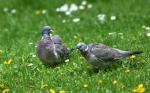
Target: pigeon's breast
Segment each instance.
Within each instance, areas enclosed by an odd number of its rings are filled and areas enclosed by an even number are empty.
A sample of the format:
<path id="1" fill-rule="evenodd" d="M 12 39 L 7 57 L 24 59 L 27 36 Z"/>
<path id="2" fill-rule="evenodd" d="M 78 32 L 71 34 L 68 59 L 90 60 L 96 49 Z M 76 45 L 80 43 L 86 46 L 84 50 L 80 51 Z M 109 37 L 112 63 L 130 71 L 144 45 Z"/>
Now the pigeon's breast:
<path id="1" fill-rule="evenodd" d="M 56 56 L 56 53 L 54 53 L 54 50 L 52 45 L 40 44 L 39 45 L 37 49 L 37 52 L 39 57 L 42 62 L 42 63 L 52 65 L 60 62 L 59 57 L 58 59 L 59 55 Z"/>

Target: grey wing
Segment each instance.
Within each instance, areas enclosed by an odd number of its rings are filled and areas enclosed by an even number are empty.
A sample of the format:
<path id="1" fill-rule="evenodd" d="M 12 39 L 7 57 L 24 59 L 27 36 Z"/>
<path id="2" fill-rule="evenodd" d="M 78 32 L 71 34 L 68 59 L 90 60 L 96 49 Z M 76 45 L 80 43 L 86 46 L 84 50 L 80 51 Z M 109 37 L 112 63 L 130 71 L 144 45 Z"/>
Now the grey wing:
<path id="1" fill-rule="evenodd" d="M 118 59 L 122 58 L 123 55 L 119 52 L 117 51 L 119 50 L 116 50 L 107 46 L 106 46 L 102 44 L 95 44 L 97 45 L 93 45 L 91 48 L 91 53 L 93 53 L 98 59 L 103 60 L 111 60 Z"/>
<path id="2" fill-rule="evenodd" d="M 56 50 L 56 51 L 59 55 L 62 60 L 64 60 L 68 58 L 69 56 L 69 49 L 68 49 L 63 45 L 59 44 L 55 44 Z"/>
<path id="3" fill-rule="evenodd" d="M 51 37 L 53 42 L 56 44 L 63 44 L 62 38 L 58 35 L 55 35 Z"/>

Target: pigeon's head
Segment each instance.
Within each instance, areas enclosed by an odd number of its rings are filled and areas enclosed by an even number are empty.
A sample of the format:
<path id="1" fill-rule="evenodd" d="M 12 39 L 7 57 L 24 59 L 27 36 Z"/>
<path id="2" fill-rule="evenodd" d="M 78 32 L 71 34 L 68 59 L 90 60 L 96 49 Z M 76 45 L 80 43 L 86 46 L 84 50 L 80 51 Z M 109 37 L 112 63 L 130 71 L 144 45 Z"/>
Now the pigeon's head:
<path id="1" fill-rule="evenodd" d="M 45 34 L 50 34 L 52 31 L 53 33 L 53 31 L 50 26 L 44 26 L 42 32 L 43 36 Z"/>
<path id="2" fill-rule="evenodd" d="M 77 49 L 81 52 L 86 52 L 88 50 L 88 46 L 84 43 L 80 42 L 82 43 L 78 43 L 76 46 Z"/>

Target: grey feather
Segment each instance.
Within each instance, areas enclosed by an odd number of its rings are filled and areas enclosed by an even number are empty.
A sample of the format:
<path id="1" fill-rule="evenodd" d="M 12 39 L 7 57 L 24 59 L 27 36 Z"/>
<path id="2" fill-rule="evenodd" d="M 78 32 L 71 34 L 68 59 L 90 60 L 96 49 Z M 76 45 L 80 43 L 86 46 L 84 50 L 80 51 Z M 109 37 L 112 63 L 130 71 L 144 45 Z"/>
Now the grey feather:
<path id="1" fill-rule="evenodd" d="M 55 36 L 51 36 L 52 39 L 55 44 L 63 44 L 62 38 L 58 35 L 53 35 Z"/>
<path id="2" fill-rule="evenodd" d="M 115 63 L 113 62 L 119 59 L 124 58 L 125 58 L 132 55 L 133 54 L 139 54 L 143 52 L 137 52 L 139 51 L 133 52 L 120 50 L 118 49 L 112 48 L 103 44 L 91 44 L 87 45 L 83 43 L 79 43 L 78 45 L 77 43 L 77 47 L 81 53 L 87 60 L 90 63 L 96 66 L 105 66 Z"/>
<path id="3" fill-rule="evenodd" d="M 62 63 L 68 58 L 69 58 L 69 51 L 63 44 L 63 42 L 60 36 L 56 35 L 51 37 L 49 35 L 50 32 L 47 31 L 50 31 L 46 29 L 46 31 L 43 29 L 43 31 L 45 31 L 45 32 L 41 32 L 45 34 L 43 34 L 43 38 L 39 41 L 37 49 L 37 53 L 40 60 L 41 60 L 44 65 L 54 66 L 55 65 Z"/>

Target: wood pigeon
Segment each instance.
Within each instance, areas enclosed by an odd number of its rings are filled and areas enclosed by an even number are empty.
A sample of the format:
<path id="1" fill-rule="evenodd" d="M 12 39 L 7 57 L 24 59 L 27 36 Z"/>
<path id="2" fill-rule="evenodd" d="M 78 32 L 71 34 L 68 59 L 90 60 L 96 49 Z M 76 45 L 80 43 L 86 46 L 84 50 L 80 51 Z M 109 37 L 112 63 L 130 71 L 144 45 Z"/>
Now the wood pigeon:
<path id="1" fill-rule="evenodd" d="M 95 66 L 100 67 L 106 67 L 114 63 L 114 61 L 118 60 L 119 59 L 128 57 L 136 54 L 140 54 L 144 52 L 138 51 L 125 51 L 113 48 L 110 47 L 103 44 L 91 44 L 87 45 L 84 43 L 78 43 L 76 47 L 80 52 L 83 57 L 90 63 Z"/>
<path id="2" fill-rule="evenodd" d="M 57 65 L 58 64 L 63 63 L 67 58 L 68 60 L 71 50 L 71 49 L 65 47 L 61 38 L 59 35 L 50 36 L 49 34 L 53 31 L 52 30 L 50 26 L 44 26 L 42 32 L 42 39 L 39 41 L 37 49 L 37 54 L 39 58 L 42 62 L 44 65 L 53 66 Z"/>

